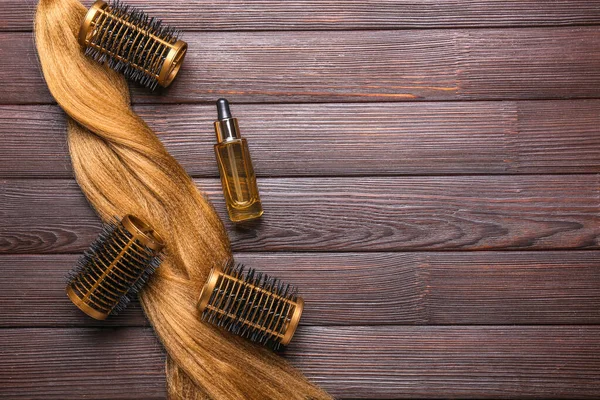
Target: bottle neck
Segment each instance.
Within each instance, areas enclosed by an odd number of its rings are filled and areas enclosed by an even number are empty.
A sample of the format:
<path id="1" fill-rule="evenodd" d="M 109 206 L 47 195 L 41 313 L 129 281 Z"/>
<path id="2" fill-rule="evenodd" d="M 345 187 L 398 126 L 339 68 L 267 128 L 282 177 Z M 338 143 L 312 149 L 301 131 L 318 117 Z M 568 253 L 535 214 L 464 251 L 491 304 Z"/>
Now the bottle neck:
<path id="1" fill-rule="evenodd" d="M 217 142 L 220 143 L 241 139 L 241 136 L 239 130 L 238 122 L 237 118 L 226 118 L 228 119 L 218 120 L 214 123 Z"/>

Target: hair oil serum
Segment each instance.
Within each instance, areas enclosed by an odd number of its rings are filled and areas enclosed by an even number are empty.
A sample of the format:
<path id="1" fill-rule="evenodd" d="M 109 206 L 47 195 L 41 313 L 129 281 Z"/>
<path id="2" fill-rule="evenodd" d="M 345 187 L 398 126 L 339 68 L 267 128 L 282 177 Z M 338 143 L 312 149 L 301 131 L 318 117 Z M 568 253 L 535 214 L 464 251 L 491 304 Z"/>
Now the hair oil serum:
<path id="1" fill-rule="evenodd" d="M 214 146 L 220 174 L 226 205 L 230 219 L 234 222 L 241 222 L 259 218 L 263 213 L 254 171 L 246 139 L 241 137 L 237 119 L 232 117 L 228 101 L 220 98 L 217 102 L 218 120 L 214 123 L 217 140 L 217 144 Z"/>

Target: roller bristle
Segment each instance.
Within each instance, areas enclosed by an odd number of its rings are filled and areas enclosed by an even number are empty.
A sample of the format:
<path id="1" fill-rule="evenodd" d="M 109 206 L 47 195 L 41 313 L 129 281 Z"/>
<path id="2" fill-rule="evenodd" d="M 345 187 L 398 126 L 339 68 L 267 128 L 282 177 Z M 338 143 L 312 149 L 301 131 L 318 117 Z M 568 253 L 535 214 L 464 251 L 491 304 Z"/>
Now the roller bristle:
<path id="1" fill-rule="evenodd" d="M 291 286 L 251 268 L 246 269 L 243 265 L 230 262 L 224 266 L 209 297 L 208 304 L 202 313 L 203 320 L 224 328 L 233 333 L 247 338 L 253 341 L 274 349 L 278 349 L 290 323 L 291 317 L 297 306 L 297 298 L 295 289 Z"/>
<path id="2" fill-rule="evenodd" d="M 76 305 L 91 316 L 98 319 L 103 319 L 110 314 L 115 314 L 124 309 L 134 296 L 144 285 L 162 261 L 158 250 L 148 247 L 145 243 L 149 243 L 146 235 L 124 225 L 122 221 L 115 220 L 115 222 L 104 224 L 102 231 L 98 237 L 80 259 L 69 275 L 67 292 Z M 132 224 L 130 218 L 127 223 Z"/>
<path id="3" fill-rule="evenodd" d="M 171 46 L 178 41 L 179 31 L 162 24 L 161 20 L 150 17 L 141 10 L 126 5 L 119 1 L 114 1 L 100 13 L 90 28 L 91 34 L 87 40 L 85 54 L 93 58 L 99 62 L 108 64 L 112 69 L 124 74 L 127 78 L 139 83 L 153 90 L 159 85 L 159 75 Z"/>
<path id="4" fill-rule="evenodd" d="M 110 315 L 118 315 L 118 313 L 124 310 L 127 306 L 135 297 L 141 290 L 149 281 L 158 267 L 162 261 L 162 256 L 158 255 L 160 256 L 153 257 L 149 263 L 147 268 L 137 280 L 132 285 L 125 295 L 122 296 L 119 302 L 113 309 Z"/>
<path id="5" fill-rule="evenodd" d="M 69 284 L 77 275 L 84 273 L 89 266 L 94 254 L 100 249 L 102 245 L 113 233 L 119 224 L 119 220 L 116 217 L 113 221 L 107 222 L 102 225 L 101 231 L 97 238 L 92 243 L 88 249 L 84 251 L 83 255 L 78 260 L 74 268 L 67 273 L 65 283 Z"/>

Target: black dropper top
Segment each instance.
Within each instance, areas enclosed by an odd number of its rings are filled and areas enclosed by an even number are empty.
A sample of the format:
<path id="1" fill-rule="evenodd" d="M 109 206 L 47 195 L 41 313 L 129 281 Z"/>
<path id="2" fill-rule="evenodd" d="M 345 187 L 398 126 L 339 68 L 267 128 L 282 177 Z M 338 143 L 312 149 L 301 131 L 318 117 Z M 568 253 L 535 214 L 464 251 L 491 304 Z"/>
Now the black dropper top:
<path id="1" fill-rule="evenodd" d="M 217 101 L 218 120 L 223 120 L 232 118 L 231 112 L 230 111 L 229 104 L 227 100 L 223 98 L 222 98 Z"/>

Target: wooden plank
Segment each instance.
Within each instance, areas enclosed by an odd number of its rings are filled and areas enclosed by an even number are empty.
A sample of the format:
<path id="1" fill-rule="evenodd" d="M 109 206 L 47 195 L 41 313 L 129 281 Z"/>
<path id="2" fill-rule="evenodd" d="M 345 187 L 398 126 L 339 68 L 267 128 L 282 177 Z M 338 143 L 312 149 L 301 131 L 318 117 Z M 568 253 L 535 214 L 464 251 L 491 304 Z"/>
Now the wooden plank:
<path id="1" fill-rule="evenodd" d="M 600 207 L 598 203 L 600 176 L 596 175 L 406 177 L 346 178 L 265 178 L 258 181 L 265 214 L 255 225 L 236 228 L 226 216 L 220 183 L 216 179 L 197 180 L 199 185 L 213 202 L 225 223 L 235 251 L 362 251 L 532 249 L 597 249 L 600 232 Z M 73 180 L 0 180 L 0 215 L 4 223 L 0 227 L 0 252 L 27 253 L 79 252 L 86 248 L 99 231 L 99 221 Z"/>
<path id="2" fill-rule="evenodd" d="M 0 106 L 0 168 L 2 177 L 11 177 L 13 174 L 20 177 L 73 177 L 66 139 L 66 116 L 58 106 Z"/>
<path id="3" fill-rule="evenodd" d="M 596 251 L 551 251 L 547 252 L 442 252 L 414 253 L 261 253 L 236 253 L 236 260 L 296 285 L 307 303 L 301 322 L 305 325 L 370 325 L 457 324 L 461 325 L 600 324 L 600 262 Z M 80 255 L 0 255 L 0 303 L 4 305 L 0 310 L 0 327 L 31 327 L 148 326 L 137 301 L 132 303 L 125 312 L 100 323 L 87 317 L 72 305 L 64 293 L 64 277 Z"/>
<path id="4" fill-rule="evenodd" d="M 385 398 L 400 397 L 439 398 L 458 397 L 463 398 L 584 397 L 595 398 L 600 388 L 600 363 L 599 359 L 600 341 L 597 337 L 600 327 L 418 327 L 308 328 L 302 331 L 290 348 L 289 357 L 301 370 L 335 395 L 342 397 Z"/>
<path id="5" fill-rule="evenodd" d="M 600 128 L 600 114 L 587 107 L 593 104 L 600 107 L 600 103 L 591 102 L 565 101 L 528 102 L 517 102 L 518 115 L 517 130 L 519 138 L 513 141 L 514 146 L 519 149 L 516 153 L 518 169 L 530 173 L 541 173 L 549 169 L 554 172 L 573 173 L 580 169 L 591 172 L 592 165 L 600 166 L 600 151 L 598 151 L 597 142 L 592 137 L 599 138 Z"/>
<path id="6" fill-rule="evenodd" d="M 283 354 L 311 379 L 336 397 L 371 398 L 452 398 L 597 398 L 600 387 L 600 326 L 558 327 L 400 327 L 300 327 L 292 344 Z M 121 399 L 164 398 L 163 354 L 150 328 L 128 328 L 115 330 L 81 329 L 0 329 L 0 343 L 4 344 L 0 357 L 3 367 L 0 373 L 0 396 L 13 399 Z"/>
<path id="7" fill-rule="evenodd" d="M 582 30 L 566 28 L 565 29 L 519 30 L 515 32 L 508 30 L 498 30 L 490 35 L 484 30 L 469 32 L 468 39 L 462 42 L 468 55 L 459 62 L 459 82 L 464 98 L 476 99 L 483 96 L 488 97 L 488 91 L 494 92 L 488 98 L 502 98 L 513 97 L 517 92 L 520 98 L 534 99 L 539 98 L 556 98 L 598 97 L 598 94 L 581 85 L 578 79 L 574 77 L 580 74 L 588 75 L 585 80 L 594 85 L 600 84 L 600 53 L 596 53 L 584 63 L 576 59 L 580 57 L 586 58 L 592 48 L 598 48 L 600 44 L 600 30 L 596 31 L 596 39 L 586 37 L 598 28 L 583 28 Z M 503 71 L 504 76 L 496 73 L 500 64 Z M 593 68 L 597 73 L 590 74 Z"/>
<path id="8" fill-rule="evenodd" d="M 600 27 L 565 28 L 424 30 L 329 32 L 325 35 L 321 32 L 219 32 L 189 33 L 186 37 L 191 47 L 181 73 L 170 89 L 152 94 L 139 87 L 133 89 L 135 102 L 205 102 L 224 96 L 236 102 L 288 102 L 393 101 L 479 99 L 534 99 L 600 97 L 600 52 L 592 51 L 600 46 Z M 4 73 L 4 83 L 0 91 L 0 104 L 51 102 L 51 98 L 41 77 L 30 33 L 0 33 L 0 43 L 4 56 L 0 60 L 0 68 Z"/>
<path id="9" fill-rule="evenodd" d="M 0 330 L 0 340 L 2 350 L 0 354 L 3 364 L 0 370 L 0 397 L 14 399 L 121 399 L 125 400 L 140 399 L 164 399 L 166 395 L 163 350 L 150 329 L 144 329 L 13 329 Z"/>
<path id="10" fill-rule="evenodd" d="M 358 2 L 349 0 L 329 1 L 308 0 L 247 2 L 243 0 L 231 0 L 226 3 L 204 0 L 196 1 L 192 4 L 161 0 L 149 1 L 139 0 L 128 0 L 127 4 L 139 7 L 167 23 L 187 31 L 242 30 L 315 30 L 366 29 L 457 27 L 523 26 L 600 24 L 600 7 L 596 1 L 577 0 L 573 1 L 562 0 L 547 2 L 536 0 L 510 0 L 502 2 L 491 0 L 453 0 L 441 2 L 434 0 L 396 0 L 392 2 Z M 0 31 L 31 31 L 36 0 L 1 0 L 0 5 Z M 88 7 L 93 1 L 81 1 Z"/>
<path id="11" fill-rule="evenodd" d="M 241 104 L 234 106 L 244 135 L 249 140 L 257 176 L 328 176 L 468 174 L 575 173 L 600 173 L 600 100 L 572 100 L 566 101 L 393 103 L 361 104 L 269 104 L 267 112 L 264 105 Z M 64 116 L 57 106 L 22 106 L 0 106 L 0 177 L 11 178 L 29 177 L 70 178 L 72 174 L 65 136 Z M 215 142 L 212 124 L 215 112 L 214 106 L 189 105 L 139 105 L 134 108 L 158 133 L 164 144 L 193 177 L 218 177 L 212 146 Z"/>

